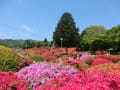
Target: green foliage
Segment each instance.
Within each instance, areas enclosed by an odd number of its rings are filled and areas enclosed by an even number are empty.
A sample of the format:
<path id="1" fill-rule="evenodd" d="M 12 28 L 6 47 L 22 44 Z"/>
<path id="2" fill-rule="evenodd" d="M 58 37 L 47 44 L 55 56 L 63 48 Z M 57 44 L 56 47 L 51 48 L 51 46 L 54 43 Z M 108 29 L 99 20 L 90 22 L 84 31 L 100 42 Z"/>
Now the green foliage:
<path id="1" fill-rule="evenodd" d="M 0 71 L 8 72 L 9 71 L 16 71 L 16 64 L 15 66 L 16 62 L 15 60 L 4 59 L 6 60 L 0 60 Z"/>
<path id="2" fill-rule="evenodd" d="M 13 49 L 17 48 L 21 48 L 25 40 L 18 40 L 6 39 L 0 39 L 0 45 L 3 45 L 10 48 L 15 48 Z"/>
<path id="3" fill-rule="evenodd" d="M 61 42 L 60 38 L 63 38 L 62 42 L 64 43 L 62 43 L 63 47 L 75 47 L 79 42 L 80 37 L 79 39 L 79 32 L 78 34 L 79 30 L 80 29 L 76 28 L 76 26 L 71 14 L 69 13 L 64 13 L 61 18 L 58 24 L 57 25 L 55 32 L 53 34 L 53 39 L 57 45 L 58 46 L 60 47 L 61 46 Z"/>
<path id="4" fill-rule="evenodd" d="M 26 40 L 24 43 L 22 48 L 24 49 L 33 48 L 34 46 L 34 42 L 30 40 Z"/>
<path id="5" fill-rule="evenodd" d="M 41 62 L 46 60 L 44 56 L 36 54 L 33 54 L 29 56 L 29 58 L 36 62 Z"/>
<path id="6" fill-rule="evenodd" d="M 9 71 L 9 70 L 13 71 L 17 71 L 24 67 L 24 62 L 18 55 L 18 54 L 11 49 L 3 46 L 0 46 L 0 70 L 3 71 Z"/>
<path id="7" fill-rule="evenodd" d="M 36 41 L 35 43 L 35 47 L 39 48 L 39 47 L 43 46 L 43 42 L 39 41 Z"/>

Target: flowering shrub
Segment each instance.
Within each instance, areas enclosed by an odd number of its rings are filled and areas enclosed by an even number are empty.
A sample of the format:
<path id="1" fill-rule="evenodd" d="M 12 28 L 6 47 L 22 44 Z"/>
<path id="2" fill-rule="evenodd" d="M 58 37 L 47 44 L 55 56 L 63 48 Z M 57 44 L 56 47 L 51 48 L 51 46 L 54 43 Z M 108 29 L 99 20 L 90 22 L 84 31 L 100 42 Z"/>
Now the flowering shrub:
<path id="1" fill-rule="evenodd" d="M 0 70 L 0 90 L 27 90 L 27 87 L 25 85 L 26 83 L 21 76 L 19 79 L 18 76 L 12 72 L 11 71 L 7 72 L 1 72 Z"/>
<path id="2" fill-rule="evenodd" d="M 91 67 L 87 69 L 88 71 L 93 72 L 100 72 L 105 73 L 103 72 L 110 73 L 114 73 L 120 75 L 120 66 L 117 65 L 112 63 L 104 63 L 106 64 L 101 64 L 94 66 Z"/>
<path id="3" fill-rule="evenodd" d="M 36 88 L 36 90 L 120 90 L 120 76 L 118 75 L 113 74 L 101 73 L 91 72 L 91 73 L 84 71 L 86 72 L 77 72 L 75 76 L 70 76 L 65 73 L 61 73 L 63 74 L 58 78 L 52 80 L 48 83 L 40 88 Z"/>
<path id="4" fill-rule="evenodd" d="M 102 58 L 98 58 L 96 59 L 92 62 L 92 66 L 93 66 L 106 63 L 111 63 L 113 62 Z"/>
<path id="5" fill-rule="evenodd" d="M 29 58 L 36 62 L 39 62 L 47 60 L 46 59 L 44 56 L 36 54 L 33 54 L 29 56 Z"/>
<path id="6" fill-rule="evenodd" d="M 47 55 L 42 55 L 49 61 L 53 61 L 55 59 L 51 56 Z"/>
<path id="7" fill-rule="evenodd" d="M 24 65 L 24 61 L 22 60 L 18 54 L 18 53 L 11 49 L 3 46 L 0 46 L 0 70 L 3 71 L 17 71 L 21 69 Z"/>
<path id="8" fill-rule="evenodd" d="M 85 70 L 88 66 L 89 65 L 85 64 L 86 63 L 78 59 L 73 59 L 71 60 L 62 61 L 64 62 L 64 65 L 70 65 L 74 67 L 76 69 L 81 70 L 79 71 Z"/>
<path id="9" fill-rule="evenodd" d="M 98 55 L 105 54 L 103 51 L 96 51 L 95 54 Z"/>
<path id="10" fill-rule="evenodd" d="M 84 61 L 88 58 L 90 57 L 94 58 L 94 56 L 86 54 L 82 56 L 81 55 L 80 60 Z"/>
<path id="11" fill-rule="evenodd" d="M 85 63 L 89 65 L 93 64 L 91 63 L 96 59 L 92 57 L 87 57 L 89 58 L 85 59 Z"/>
<path id="12" fill-rule="evenodd" d="M 115 55 L 113 56 L 112 57 L 112 61 L 115 63 L 119 61 L 120 61 L 120 55 Z"/>
<path id="13" fill-rule="evenodd" d="M 20 57 L 24 60 L 25 66 L 28 66 L 34 62 L 29 58 L 25 57 Z"/>
<path id="14" fill-rule="evenodd" d="M 30 84 L 32 88 L 32 89 L 36 89 L 35 88 L 40 86 L 41 85 L 45 84 L 49 81 L 53 79 L 58 77 L 62 72 L 65 72 L 69 75 L 74 75 L 74 73 L 78 70 L 76 70 L 73 68 L 69 66 L 65 66 L 61 63 L 57 64 L 58 63 L 54 63 L 50 65 L 46 62 L 40 62 L 39 64 L 37 63 L 38 64 L 33 64 L 29 66 L 24 68 L 17 73 L 17 74 L 20 78 L 22 75 L 27 82 L 27 84 Z"/>
<path id="15" fill-rule="evenodd" d="M 95 58 L 101 58 L 106 59 L 112 61 L 112 56 L 110 55 L 99 55 Z"/>

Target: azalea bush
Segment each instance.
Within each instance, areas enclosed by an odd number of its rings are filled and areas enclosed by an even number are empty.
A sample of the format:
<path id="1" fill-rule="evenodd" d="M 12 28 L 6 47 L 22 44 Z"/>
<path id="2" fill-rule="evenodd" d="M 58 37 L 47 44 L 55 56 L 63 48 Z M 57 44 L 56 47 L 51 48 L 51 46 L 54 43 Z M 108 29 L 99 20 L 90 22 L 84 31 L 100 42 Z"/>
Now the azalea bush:
<path id="1" fill-rule="evenodd" d="M 95 58 L 101 58 L 106 59 L 110 61 L 112 61 L 112 56 L 110 55 L 99 55 Z"/>
<path id="2" fill-rule="evenodd" d="M 89 58 L 85 59 L 85 63 L 89 65 L 93 64 L 91 63 L 96 59 L 92 57 L 87 57 Z"/>
<path id="3" fill-rule="evenodd" d="M 49 61 L 53 61 L 55 59 L 51 56 L 47 55 L 42 55 Z"/>
<path id="4" fill-rule="evenodd" d="M 74 67 L 76 69 L 81 71 L 86 69 L 87 67 L 88 69 L 88 65 L 86 64 L 84 64 L 86 63 L 78 59 L 70 59 L 72 60 L 67 60 L 63 61 L 64 63 L 64 65 L 70 65 Z"/>
<path id="5" fill-rule="evenodd" d="M 106 63 L 113 63 L 113 62 L 103 58 L 99 58 L 95 59 L 92 63 L 92 67 L 93 66 Z"/>
<path id="6" fill-rule="evenodd" d="M 0 70 L 0 90 L 27 90 L 26 84 L 26 80 L 25 82 L 22 77 L 17 78 L 19 77 L 14 73 L 10 71 L 8 72 L 1 72 Z"/>
<path id="7" fill-rule="evenodd" d="M 9 70 L 14 71 L 18 71 L 19 70 L 25 66 L 24 62 L 18 54 L 18 53 L 11 49 L 3 46 L 0 46 L 0 70 L 3 71 L 11 71 Z"/>
<path id="8" fill-rule="evenodd" d="M 84 61 L 88 58 L 90 58 L 88 57 L 94 58 L 94 56 L 86 54 L 84 56 L 83 54 L 80 58 L 80 60 Z"/>
<path id="9" fill-rule="evenodd" d="M 17 74 L 20 78 L 22 76 L 25 78 L 23 79 L 27 81 L 27 85 L 28 83 L 32 88 L 33 89 L 38 88 L 36 87 L 40 87 L 40 85 L 46 84 L 48 82 L 53 79 L 58 77 L 61 73 L 65 72 L 69 75 L 72 76 L 70 75 L 74 75 L 74 73 L 78 70 L 76 70 L 72 67 L 71 66 L 67 66 L 63 65 L 62 61 L 61 63 L 57 63 L 49 64 L 46 62 L 41 62 L 38 64 L 39 63 L 33 64 L 32 64 L 29 66 L 24 68 L 17 73 Z"/>
<path id="10" fill-rule="evenodd" d="M 120 75 L 120 66 L 117 65 L 113 63 L 104 63 L 106 64 L 101 64 L 94 66 L 91 67 L 87 69 L 89 72 L 100 72 L 105 73 L 103 72 L 108 73 L 114 73 Z"/>
<path id="11" fill-rule="evenodd" d="M 112 56 L 112 61 L 115 63 L 120 61 L 120 55 L 116 55 Z"/>
<path id="12" fill-rule="evenodd" d="M 44 56 L 36 54 L 33 54 L 29 56 L 29 58 L 36 62 L 41 62 L 46 60 L 46 58 Z"/>
<path id="13" fill-rule="evenodd" d="M 80 72 L 77 72 L 75 76 L 71 76 L 65 73 L 62 73 L 60 77 L 52 80 L 48 83 L 40 88 L 36 88 L 36 90 L 120 90 L 120 76 L 118 75 L 113 74 L 101 73 L 91 72 L 91 73 L 89 72 L 84 71 Z"/>

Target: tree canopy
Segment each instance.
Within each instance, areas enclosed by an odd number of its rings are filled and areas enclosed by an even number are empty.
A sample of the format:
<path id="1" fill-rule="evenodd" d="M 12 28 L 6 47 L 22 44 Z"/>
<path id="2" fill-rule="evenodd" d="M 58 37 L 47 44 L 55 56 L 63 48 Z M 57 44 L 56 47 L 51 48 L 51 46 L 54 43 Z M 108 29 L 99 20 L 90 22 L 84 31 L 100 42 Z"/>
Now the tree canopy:
<path id="1" fill-rule="evenodd" d="M 55 41 L 56 45 L 60 47 L 61 43 L 61 39 L 60 41 L 61 37 L 63 40 L 62 39 L 63 44 L 62 42 L 63 47 L 73 47 L 77 46 L 78 43 L 79 45 L 79 39 L 80 41 L 79 34 L 79 28 L 76 28 L 76 23 L 75 25 L 74 19 L 73 19 L 71 14 L 66 12 L 66 13 L 63 14 L 58 24 L 57 25 L 57 26 L 54 33 L 53 34 L 53 40 Z"/>

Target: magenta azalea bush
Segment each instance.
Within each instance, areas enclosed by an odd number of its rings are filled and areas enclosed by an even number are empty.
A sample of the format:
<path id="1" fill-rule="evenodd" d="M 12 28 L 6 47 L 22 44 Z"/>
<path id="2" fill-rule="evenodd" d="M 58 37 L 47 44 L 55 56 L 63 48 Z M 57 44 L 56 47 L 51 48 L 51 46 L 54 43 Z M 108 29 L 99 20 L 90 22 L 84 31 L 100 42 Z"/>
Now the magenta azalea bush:
<path id="1" fill-rule="evenodd" d="M 18 79 L 18 77 L 15 73 L 11 71 L 7 72 L 1 72 L 0 70 L 0 90 L 27 90 L 27 87 L 24 85 L 26 85 L 26 81 L 22 79 L 24 78 L 23 77 L 19 77 Z"/>
<path id="2" fill-rule="evenodd" d="M 92 66 L 93 66 L 101 64 L 109 63 L 113 63 L 113 62 L 106 59 L 100 58 L 98 58 L 92 62 Z"/>
<path id="3" fill-rule="evenodd" d="M 75 76 L 70 76 L 65 73 L 62 73 L 60 77 L 52 80 L 48 83 L 40 88 L 36 88 L 36 90 L 120 90 L 120 76 L 118 75 L 113 74 L 101 73 L 91 72 L 91 73 L 84 71 L 82 72 L 77 72 Z"/>
<path id="4" fill-rule="evenodd" d="M 32 88 L 33 90 L 41 85 L 45 84 L 53 79 L 59 77 L 57 76 L 61 75 L 61 73 L 65 72 L 69 75 L 71 76 L 74 75 L 75 71 L 76 72 L 78 71 L 73 68 L 72 67 L 63 65 L 63 63 L 59 63 L 58 65 L 58 63 L 54 63 L 50 65 L 46 62 L 41 62 L 38 64 L 39 63 L 33 64 L 32 64 L 29 66 L 24 68 L 17 73 L 17 74 L 20 78 L 22 76 L 25 78 L 23 79 L 27 81 L 27 85 L 28 83 Z"/>
<path id="5" fill-rule="evenodd" d="M 94 56 L 86 54 L 84 56 L 83 54 L 80 58 L 80 60 L 84 61 L 89 58 L 89 57 L 94 58 Z"/>

